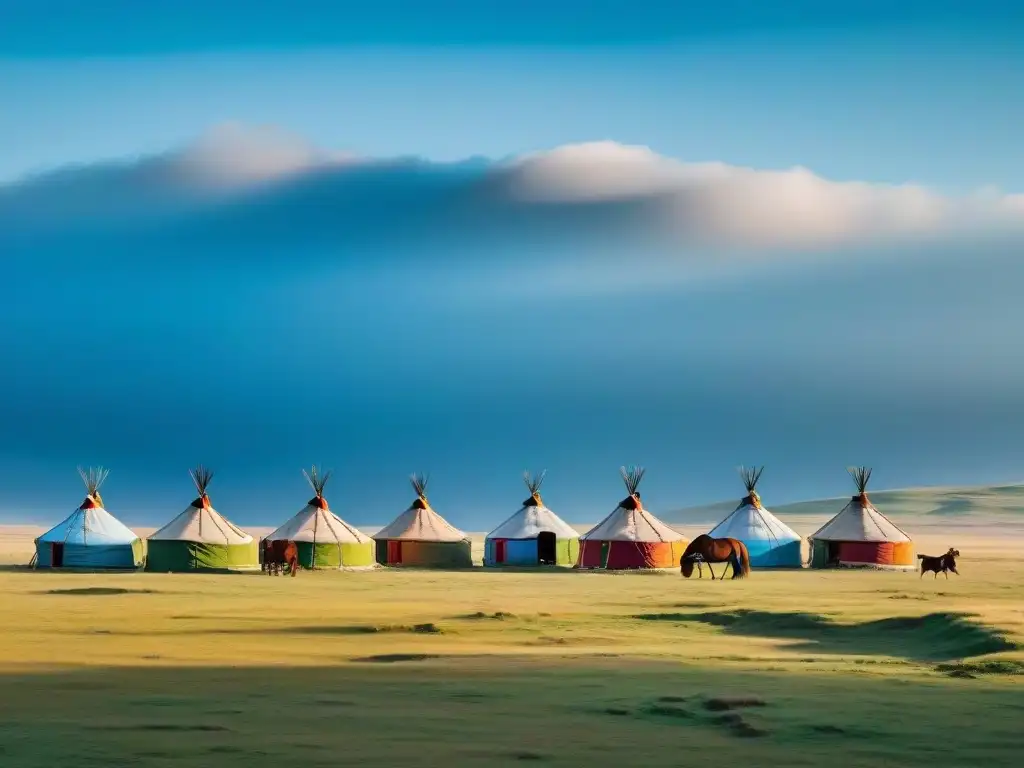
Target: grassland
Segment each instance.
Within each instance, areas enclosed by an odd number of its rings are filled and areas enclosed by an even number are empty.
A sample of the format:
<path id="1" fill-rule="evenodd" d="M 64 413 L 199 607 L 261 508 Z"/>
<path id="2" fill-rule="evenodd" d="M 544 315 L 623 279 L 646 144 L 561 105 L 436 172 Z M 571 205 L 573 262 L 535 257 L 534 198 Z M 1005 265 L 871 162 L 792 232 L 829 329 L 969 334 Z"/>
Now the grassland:
<path id="1" fill-rule="evenodd" d="M 757 572 L 747 581 L 682 580 L 677 574 L 627 575 L 569 572 L 420 572 L 304 573 L 294 579 L 258 575 L 66 574 L 10 569 L 0 572 L 5 621 L 0 637 L 0 764 L 7 766 L 204 766 L 221 763 L 251 766 L 425 765 L 676 766 L 752 763 L 759 766 L 873 765 L 920 763 L 1017 765 L 1024 742 L 1024 562 L 1017 557 L 1022 540 L 961 536 L 963 577 L 919 580 L 916 574 L 875 572 Z"/>

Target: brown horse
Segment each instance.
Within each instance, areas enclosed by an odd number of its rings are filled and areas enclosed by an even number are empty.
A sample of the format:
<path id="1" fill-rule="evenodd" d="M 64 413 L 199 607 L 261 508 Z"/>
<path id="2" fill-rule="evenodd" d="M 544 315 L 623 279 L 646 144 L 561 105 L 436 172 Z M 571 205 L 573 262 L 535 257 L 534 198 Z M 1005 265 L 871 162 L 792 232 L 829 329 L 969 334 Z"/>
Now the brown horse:
<path id="1" fill-rule="evenodd" d="M 959 575 L 956 565 L 955 558 L 961 555 L 956 548 L 950 548 L 946 553 L 940 556 L 917 555 L 921 563 L 921 579 L 926 572 L 933 571 L 935 579 L 941 571 L 948 580 L 948 571 Z"/>
<path id="2" fill-rule="evenodd" d="M 291 576 L 295 576 L 299 567 L 299 561 L 297 545 L 294 541 L 278 540 L 272 541 L 264 539 L 263 544 L 262 570 L 269 575 L 279 575 L 282 564 L 290 570 Z"/>
<path id="3" fill-rule="evenodd" d="M 711 567 L 712 563 L 726 563 L 732 566 L 733 572 L 732 579 L 748 576 L 751 570 L 748 550 L 742 541 L 731 538 L 713 538 L 705 534 L 702 534 L 689 543 L 680 560 L 680 566 L 683 577 L 688 578 L 692 575 L 694 564 L 708 564 L 712 574 L 712 581 L 716 578 Z M 725 576 L 724 570 L 721 579 Z"/>

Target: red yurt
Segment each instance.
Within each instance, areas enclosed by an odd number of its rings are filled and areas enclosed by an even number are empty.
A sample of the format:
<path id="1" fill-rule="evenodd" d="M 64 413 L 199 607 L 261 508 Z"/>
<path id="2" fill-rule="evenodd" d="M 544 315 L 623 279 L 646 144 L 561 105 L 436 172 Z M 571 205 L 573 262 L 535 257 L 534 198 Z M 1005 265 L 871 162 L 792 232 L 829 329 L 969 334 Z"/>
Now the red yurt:
<path id="1" fill-rule="evenodd" d="M 810 537 L 812 555 L 811 567 L 860 567 L 905 570 L 916 570 L 914 546 L 910 537 L 875 508 L 866 494 L 866 487 L 871 475 L 871 468 L 860 467 L 848 469 L 856 484 L 858 492 L 840 512 Z"/>
<path id="2" fill-rule="evenodd" d="M 644 475 L 644 469 L 640 467 L 623 467 L 621 471 L 628 493 L 615 510 L 600 523 L 580 538 L 580 550 L 577 568 L 634 569 L 676 568 L 688 542 L 683 536 L 666 525 L 643 507 L 637 489 Z"/>

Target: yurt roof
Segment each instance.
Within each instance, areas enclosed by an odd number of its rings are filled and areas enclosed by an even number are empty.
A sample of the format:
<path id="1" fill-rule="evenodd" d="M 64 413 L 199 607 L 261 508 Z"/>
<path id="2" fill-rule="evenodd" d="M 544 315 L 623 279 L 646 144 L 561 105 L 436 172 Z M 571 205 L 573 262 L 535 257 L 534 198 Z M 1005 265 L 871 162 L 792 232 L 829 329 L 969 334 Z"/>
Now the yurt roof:
<path id="1" fill-rule="evenodd" d="M 508 518 L 496 528 L 488 534 L 487 538 L 498 539 L 529 539 L 536 538 L 540 532 L 550 532 L 561 538 L 577 538 L 580 534 L 551 510 L 545 506 L 525 506 Z"/>
<path id="2" fill-rule="evenodd" d="M 431 508 L 425 494 L 428 478 L 422 475 L 412 475 L 411 482 L 418 496 L 410 506 L 393 521 L 374 535 L 372 539 L 393 539 L 440 542 L 454 542 L 466 540 L 466 534 L 453 526 Z"/>
<path id="3" fill-rule="evenodd" d="M 38 537 L 37 541 L 56 543 L 109 545 L 130 544 L 140 537 L 103 508 L 99 489 L 109 474 L 109 470 L 99 467 L 92 467 L 85 471 L 79 466 L 78 471 L 87 489 L 87 495 L 79 507 L 66 518 L 47 532 Z"/>
<path id="4" fill-rule="evenodd" d="M 198 508 L 191 505 L 176 517 L 149 537 L 150 540 L 177 540 L 204 543 L 233 545 L 250 543 L 254 538 L 236 526 L 211 506 Z"/>
<path id="5" fill-rule="evenodd" d="M 799 541 L 801 537 L 773 514 L 762 506 L 749 503 L 741 505 L 717 525 L 708 535 L 717 538 L 733 538 L 744 540 L 783 542 Z"/>
<path id="6" fill-rule="evenodd" d="M 130 544 L 140 537 L 100 506 L 87 509 L 77 509 L 60 523 L 39 537 L 37 541 L 55 543 L 109 545 Z"/>
<path id="7" fill-rule="evenodd" d="M 742 540 L 781 542 L 800 541 L 801 537 L 763 506 L 756 488 L 764 467 L 756 468 L 740 467 L 739 472 L 748 493 L 740 502 L 737 508 L 718 524 L 708 535 L 718 538 L 734 538 Z"/>
<path id="8" fill-rule="evenodd" d="M 303 474 L 316 495 L 308 501 L 305 507 L 267 537 L 268 540 L 287 540 L 312 543 L 316 542 L 345 544 L 358 543 L 369 543 L 371 539 L 345 522 L 331 511 L 323 494 L 325 486 L 331 475 L 330 471 L 324 472 L 315 466 L 308 472 L 303 469 Z"/>
<path id="9" fill-rule="evenodd" d="M 654 542 L 669 542 L 683 540 L 684 536 L 668 526 L 642 507 L 630 510 L 619 507 L 591 530 L 579 537 L 583 540 Z"/>
<path id="10" fill-rule="evenodd" d="M 520 509 L 505 520 L 486 537 L 490 539 L 506 539 L 521 540 L 534 539 L 542 532 L 554 533 L 557 537 L 565 539 L 578 538 L 579 533 L 544 504 L 539 492 L 547 471 L 545 471 L 536 476 L 524 471 L 523 480 L 530 494 L 523 502 Z"/>
<path id="11" fill-rule="evenodd" d="M 809 539 L 839 541 L 908 542 L 912 539 L 874 507 L 869 500 L 862 501 L 860 497 L 854 497 L 842 510 L 820 529 L 809 537 Z"/>
<path id="12" fill-rule="evenodd" d="M 812 539 L 830 541 L 910 542 L 911 538 L 874 507 L 867 495 L 866 489 L 871 476 L 871 469 L 866 467 L 853 467 L 848 470 L 856 485 L 858 492 L 842 510 L 820 529 L 808 538 Z"/>
<path id="13" fill-rule="evenodd" d="M 377 539 L 396 539 L 426 541 L 447 542 L 461 541 L 467 538 L 466 534 L 453 526 L 428 506 L 424 508 L 411 507 L 398 516 L 393 522 L 376 533 L 372 538 Z"/>
<path id="14" fill-rule="evenodd" d="M 629 495 L 599 524 L 581 536 L 581 540 L 652 542 L 671 542 L 685 539 L 682 535 L 668 526 L 643 507 L 637 489 L 644 474 L 643 467 L 622 467 L 621 472 Z"/>
<path id="15" fill-rule="evenodd" d="M 150 540 L 173 540 L 202 543 L 233 545 L 247 544 L 253 541 L 252 536 L 240 529 L 219 513 L 211 504 L 206 490 L 214 474 L 200 465 L 190 473 L 198 491 L 199 495 L 185 510 L 149 537 Z"/>
<path id="16" fill-rule="evenodd" d="M 300 542 L 337 543 L 368 543 L 370 538 L 341 519 L 329 509 L 324 509 L 314 505 L 307 505 L 284 524 L 266 537 L 269 540 L 288 540 Z"/>

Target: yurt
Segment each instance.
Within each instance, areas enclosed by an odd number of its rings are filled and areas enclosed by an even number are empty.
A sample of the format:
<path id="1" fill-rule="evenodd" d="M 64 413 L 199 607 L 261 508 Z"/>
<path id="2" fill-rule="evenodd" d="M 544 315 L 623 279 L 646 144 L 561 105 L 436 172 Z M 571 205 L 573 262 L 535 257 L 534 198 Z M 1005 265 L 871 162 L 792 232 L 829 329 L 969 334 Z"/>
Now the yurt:
<path id="1" fill-rule="evenodd" d="M 214 473 L 200 465 L 189 473 L 199 495 L 184 511 L 148 538 L 146 570 L 161 572 L 211 570 L 246 570 L 259 568 L 258 546 L 253 537 L 237 527 L 213 508 L 207 490 Z"/>
<path id="2" fill-rule="evenodd" d="M 840 512 L 810 537 L 812 557 L 811 566 L 816 568 L 833 567 L 867 567 L 903 570 L 917 570 L 912 539 L 874 507 L 865 492 L 871 475 L 871 468 L 860 467 L 848 469 L 855 482 L 858 492 Z"/>
<path id="3" fill-rule="evenodd" d="M 310 569 L 361 568 L 371 567 L 375 564 L 374 555 L 374 545 L 372 539 L 348 524 L 332 512 L 323 494 L 324 488 L 331 475 L 331 471 L 323 472 L 314 466 L 309 472 L 302 472 L 315 494 L 299 512 L 267 537 L 266 541 L 292 541 L 296 543 L 300 565 Z"/>
<path id="4" fill-rule="evenodd" d="M 472 566 L 472 544 L 466 534 L 451 525 L 432 509 L 425 495 L 428 478 L 419 474 L 411 476 L 411 482 L 417 496 L 413 503 L 391 523 L 372 537 L 376 543 L 376 560 L 380 565 L 455 568 Z"/>
<path id="5" fill-rule="evenodd" d="M 756 568 L 774 567 L 795 568 L 802 567 L 805 560 L 803 539 L 763 506 L 756 488 L 764 467 L 754 469 L 741 467 L 739 471 L 745 485 L 747 493 L 735 510 L 715 527 L 708 535 L 714 538 L 733 538 L 742 541 L 748 549 L 751 565 Z"/>
<path id="6" fill-rule="evenodd" d="M 484 566 L 539 566 L 552 565 L 571 566 L 576 563 L 579 552 L 579 533 L 546 506 L 539 493 L 546 471 L 535 477 L 526 471 L 523 478 L 531 494 L 523 503 L 521 508 L 490 533 L 485 539 Z"/>
<path id="7" fill-rule="evenodd" d="M 99 489 L 110 471 L 100 467 L 78 470 L 87 490 L 86 498 L 69 517 L 36 539 L 34 565 L 39 568 L 118 569 L 137 569 L 143 561 L 143 543 L 137 535 L 105 510 Z"/>
<path id="8" fill-rule="evenodd" d="M 683 536 L 666 525 L 643 507 L 637 490 L 645 471 L 642 467 L 622 467 L 621 472 L 628 494 L 602 522 L 580 537 L 580 552 L 577 564 L 578 568 L 635 569 L 676 568 L 688 542 Z"/>

